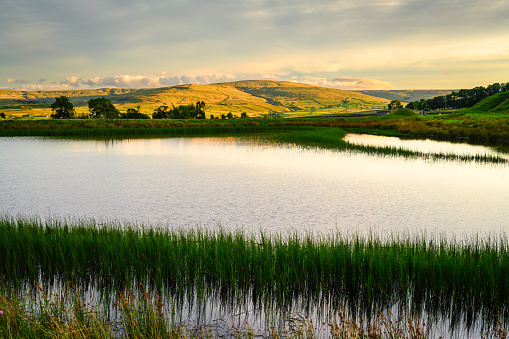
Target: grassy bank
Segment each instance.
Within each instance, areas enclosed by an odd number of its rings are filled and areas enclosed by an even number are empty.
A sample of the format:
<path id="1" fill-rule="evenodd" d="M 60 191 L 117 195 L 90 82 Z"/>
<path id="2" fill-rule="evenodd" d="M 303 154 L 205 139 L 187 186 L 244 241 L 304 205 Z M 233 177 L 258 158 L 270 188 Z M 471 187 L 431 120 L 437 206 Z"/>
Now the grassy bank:
<path id="1" fill-rule="evenodd" d="M 406 136 L 390 124 L 399 120 L 390 119 L 386 120 L 382 119 L 373 120 L 365 119 L 352 120 L 338 119 L 301 119 L 251 120 L 242 119 L 233 121 L 225 120 L 131 120 L 127 121 L 117 120 L 78 120 L 12 121 L 8 123 L 0 124 L 0 136 L 41 136 L 99 138 L 109 137 L 114 138 L 189 136 L 227 135 L 250 136 L 284 144 L 294 144 L 303 146 L 352 151 L 385 156 L 417 157 L 428 160 L 442 160 L 486 162 L 491 163 L 504 163 L 508 160 L 497 156 L 461 155 L 438 153 L 427 153 L 392 147 L 385 147 L 354 145 L 344 141 L 345 131 L 359 132 L 386 135 Z M 417 119 L 407 119 L 410 126 Z"/>
<path id="2" fill-rule="evenodd" d="M 202 129 L 201 133 L 237 133 L 237 129 L 243 132 L 252 131 L 268 131 L 277 127 L 282 128 L 289 128 L 299 126 L 332 127 L 338 127 L 348 131 L 391 136 L 421 138 L 429 138 L 438 140 L 465 141 L 476 144 L 485 144 L 505 146 L 509 146 L 509 117 L 497 115 L 454 114 L 438 116 L 395 116 L 391 115 L 370 117 L 351 118 L 283 119 L 245 119 L 223 120 L 47 120 L 0 120 L 0 136 L 71 136 L 94 136 L 115 135 L 122 136 L 183 134 Z"/>
<path id="3" fill-rule="evenodd" d="M 297 302 L 312 305 L 322 304 L 334 310 L 348 309 L 352 314 L 370 314 L 399 305 L 419 314 L 424 311 L 431 317 L 445 317 L 453 323 L 462 321 L 469 325 L 479 318 L 491 323 L 498 317 L 503 321 L 508 320 L 509 282 L 509 245 L 506 238 L 472 239 L 466 242 L 450 241 L 445 239 L 393 235 L 384 239 L 374 236 L 366 239 L 338 234 L 321 237 L 305 236 L 232 233 L 220 230 L 165 230 L 118 223 L 101 224 L 91 221 L 38 220 L 3 216 L 0 220 L 0 275 L 3 286 L 21 286 L 25 283 L 50 285 L 61 279 L 81 288 L 93 285 L 105 292 L 133 288 L 133 282 L 142 283 L 150 290 L 183 298 L 189 295 L 218 298 L 224 304 L 248 302 L 265 309 L 290 307 Z"/>

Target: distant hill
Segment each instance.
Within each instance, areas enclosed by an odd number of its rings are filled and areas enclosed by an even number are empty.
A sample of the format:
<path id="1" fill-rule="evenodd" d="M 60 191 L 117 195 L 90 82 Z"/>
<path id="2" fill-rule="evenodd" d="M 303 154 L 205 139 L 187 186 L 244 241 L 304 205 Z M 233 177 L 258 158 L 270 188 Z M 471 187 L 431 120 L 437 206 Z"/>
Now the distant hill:
<path id="1" fill-rule="evenodd" d="M 235 116 L 245 112 L 250 116 L 260 116 L 265 114 L 276 113 L 290 116 L 323 115 L 358 112 L 362 111 L 382 109 L 387 106 L 390 100 L 371 96 L 362 93 L 281 81 L 259 81 L 254 80 L 204 85 L 182 85 L 162 88 L 140 89 L 111 89 L 56 91 L 18 91 L 0 90 L 0 110 L 19 110 L 21 106 L 31 106 L 44 113 L 50 114 L 49 106 L 56 96 L 66 95 L 75 106 L 78 113 L 88 111 L 88 99 L 101 96 L 108 97 L 122 112 L 130 108 L 140 108 L 141 113 L 152 114 L 154 109 L 162 105 L 176 105 L 193 104 L 200 100 L 206 102 L 206 114 L 220 115 L 232 112 Z"/>
<path id="2" fill-rule="evenodd" d="M 509 114 L 509 92 L 502 92 L 486 98 L 481 101 L 472 107 L 459 110 L 456 112 L 467 113 L 490 113 Z"/>
<path id="3" fill-rule="evenodd" d="M 368 95 L 382 98 L 390 100 L 399 100 L 406 103 L 417 101 L 419 101 L 422 99 L 431 99 L 437 96 L 444 96 L 450 94 L 455 90 L 364 90 L 358 92 Z"/>

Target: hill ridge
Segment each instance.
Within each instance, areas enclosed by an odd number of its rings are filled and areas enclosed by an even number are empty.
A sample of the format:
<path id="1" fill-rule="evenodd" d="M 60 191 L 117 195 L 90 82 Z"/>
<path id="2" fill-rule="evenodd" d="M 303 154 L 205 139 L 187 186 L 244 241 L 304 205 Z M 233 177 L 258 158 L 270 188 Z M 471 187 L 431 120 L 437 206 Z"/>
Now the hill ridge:
<path id="1" fill-rule="evenodd" d="M 89 99 L 102 96 L 107 97 L 122 111 L 132 108 L 140 108 L 142 113 L 151 114 L 155 108 L 164 105 L 169 106 L 174 105 L 193 104 L 197 101 L 204 101 L 207 105 L 206 111 L 208 115 L 221 115 L 231 112 L 237 116 L 244 112 L 251 116 L 261 116 L 267 114 L 280 114 L 292 116 L 298 116 L 348 113 L 360 111 L 383 109 L 390 100 L 366 95 L 358 92 L 316 86 L 288 81 L 260 80 L 241 80 L 243 81 L 228 82 L 204 85 L 196 84 L 185 84 L 167 87 L 132 89 L 111 88 L 91 89 L 82 89 L 55 91 L 22 91 L 0 90 L 0 110 L 19 107 L 21 105 L 27 105 L 44 110 L 49 108 L 55 97 L 63 95 L 67 96 L 75 106 L 78 112 L 88 110 L 87 103 Z"/>

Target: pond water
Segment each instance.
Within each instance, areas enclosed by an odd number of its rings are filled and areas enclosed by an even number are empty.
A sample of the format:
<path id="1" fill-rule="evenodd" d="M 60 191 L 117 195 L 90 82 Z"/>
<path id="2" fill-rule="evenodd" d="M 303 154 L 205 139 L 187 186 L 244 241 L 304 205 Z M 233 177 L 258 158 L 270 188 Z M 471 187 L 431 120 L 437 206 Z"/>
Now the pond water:
<path id="1" fill-rule="evenodd" d="M 0 138 L 0 213 L 60 217 L 105 219 L 167 225 L 172 227 L 221 226 L 226 228 L 283 233 L 291 231 L 325 233 L 336 231 L 385 234 L 392 232 L 437 233 L 458 237 L 469 236 L 475 233 L 499 233 L 509 231 L 509 165 L 467 162 L 439 161 L 397 157 L 380 157 L 362 154 L 276 145 L 240 138 L 170 138 L 107 140 L 86 140 L 28 137 Z M 396 138 L 347 136 L 349 142 L 397 143 L 399 147 L 432 147 L 434 153 L 437 146 L 444 152 L 477 152 L 494 154 L 495 150 L 485 147 L 423 141 L 402 141 Z"/>

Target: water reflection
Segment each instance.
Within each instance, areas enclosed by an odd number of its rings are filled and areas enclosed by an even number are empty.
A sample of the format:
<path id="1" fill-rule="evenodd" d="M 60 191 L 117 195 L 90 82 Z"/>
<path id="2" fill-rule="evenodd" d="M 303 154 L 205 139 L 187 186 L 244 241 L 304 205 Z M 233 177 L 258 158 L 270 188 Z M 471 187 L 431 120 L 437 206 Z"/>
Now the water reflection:
<path id="1" fill-rule="evenodd" d="M 337 231 L 362 233 L 419 232 L 443 233 L 453 236 L 506 231 L 509 218 L 509 182 L 507 165 L 444 161 L 431 162 L 420 159 L 378 157 L 362 154 L 272 145 L 258 141 L 234 138 L 192 138 L 136 139 L 108 142 L 93 140 L 59 140 L 47 138 L 0 138 L 1 176 L 0 213 L 87 217 L 140 221 L 177 227 L 203 225 L 214 227 L 220 224 L 225 228 L 283 233 L 291 231 L 325 233 Z"/>
<path id="2" fill-rule="evenodd" d="M 482 146 L 472 145 L 464 143 L 454 143 L 427 139 L 423 140 L 407 139 L 402 139 L 395 137 L 389 137 L 350 133 L 346 135 L 345 140 L 350 143 L 358 145 L 385 147 L 395 147 L 420 152 L 475 156 L 497 156 L 509 160 L 509 154 L 501 152 L 494 148 Z"/>

